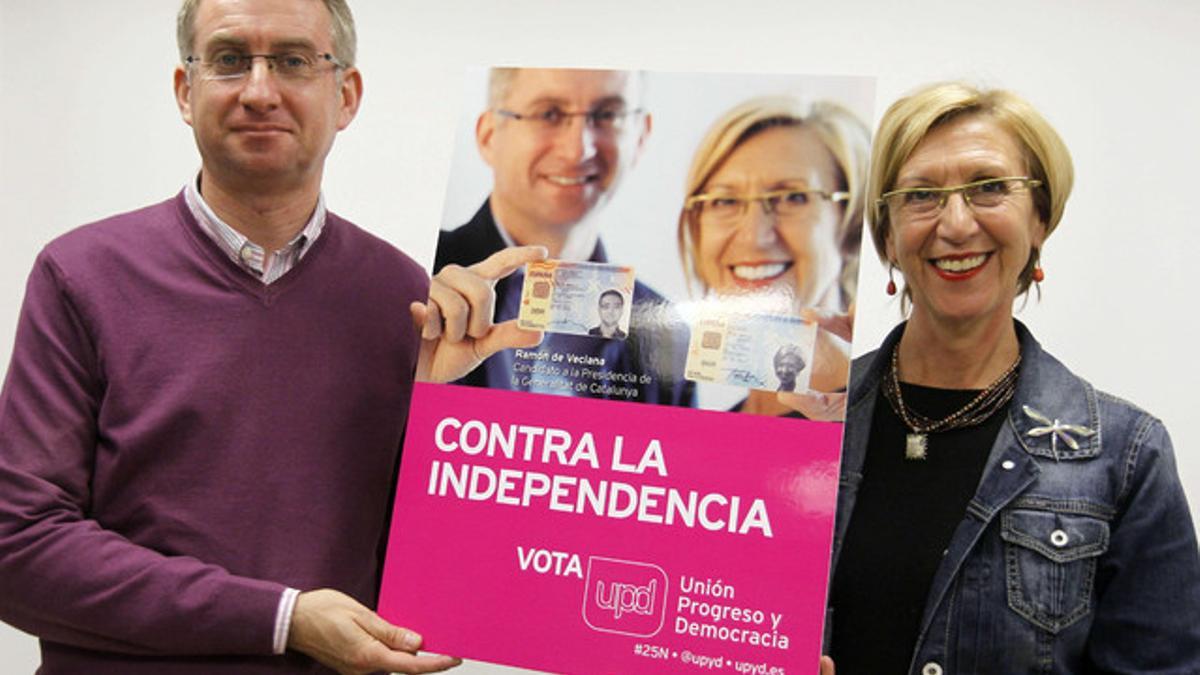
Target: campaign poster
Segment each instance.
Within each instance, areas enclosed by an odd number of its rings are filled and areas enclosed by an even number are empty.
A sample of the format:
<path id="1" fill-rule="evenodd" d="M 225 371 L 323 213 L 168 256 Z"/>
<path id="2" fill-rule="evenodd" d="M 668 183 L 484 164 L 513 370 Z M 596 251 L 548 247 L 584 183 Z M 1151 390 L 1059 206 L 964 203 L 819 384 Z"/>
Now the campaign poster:
<path id="1" fill-rule="evenodd" d="M 409 415 L 379 603 L 382 616 L 420 632 L 429 651 L 551 672 L 640 673 L 686 672 L 817 673 L 823 631 L 842 427 L 839 421 L 850 356 L 847 311 L 853 306 L 874 85 L 870 78 L 803 75 L 712 74 L 504 67 L 469 73 L 435 264 L 441 329 L 459 341 L 424 350 Z M 510 256 L 523 244 L 545 249 L 514 264 Z M 463 310 L 475 315 L 455 328 Z"/>

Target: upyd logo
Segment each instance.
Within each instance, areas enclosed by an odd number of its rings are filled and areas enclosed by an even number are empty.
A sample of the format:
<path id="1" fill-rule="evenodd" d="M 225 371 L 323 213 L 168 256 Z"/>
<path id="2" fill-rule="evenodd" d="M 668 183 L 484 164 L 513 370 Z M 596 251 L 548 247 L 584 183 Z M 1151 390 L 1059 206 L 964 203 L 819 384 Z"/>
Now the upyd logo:
<path id="1" fill-rule="evenodd" d="M 659 632 L 664 620 L 668 584 L 665 572 L 656 565 L 610 558 L 591 556 L 589 560 L 582 610 L 585 623 L 594 630 L 643 637 L 651 636 Z"/>
<path id="2" fill-rule="evenodd" d="M 610 583 L 607 599 L 605 596 L 604 581 L 600 579 L 597 583 L 595 600 L 598 607 L 614 611 L 614 619 L 619 619 L 622 612 L 639 614 L 650 616 L 653 612 L 657 580 L 653 579 L 645 586 L 641 587 L 615 582 Z"/>

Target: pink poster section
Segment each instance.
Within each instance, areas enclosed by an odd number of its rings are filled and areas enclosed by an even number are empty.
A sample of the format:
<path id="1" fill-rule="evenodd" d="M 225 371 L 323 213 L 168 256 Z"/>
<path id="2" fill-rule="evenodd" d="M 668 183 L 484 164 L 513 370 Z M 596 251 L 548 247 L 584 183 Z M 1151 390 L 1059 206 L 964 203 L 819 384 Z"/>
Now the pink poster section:
<path id="1" fill-rule="evenodd" d="M 420 383 L 413 396 L 379 605 L 383 617 L 422 633 L 429 651 L 554 672 L 585 673 L 817 673 L 836 493 L 841 424 Z"/>

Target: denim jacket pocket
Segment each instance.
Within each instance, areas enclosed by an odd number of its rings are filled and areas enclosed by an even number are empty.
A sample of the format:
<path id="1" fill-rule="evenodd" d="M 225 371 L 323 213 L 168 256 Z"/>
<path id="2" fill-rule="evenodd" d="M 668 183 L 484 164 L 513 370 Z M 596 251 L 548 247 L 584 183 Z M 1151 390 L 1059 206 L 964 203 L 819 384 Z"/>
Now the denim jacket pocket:
<path id="1" fill-rule="evenodd" d="M 1001 536 L 1005 542 L 1005 561 L 1008 606 L 1015 612 L 1033 624 L 1053 633 L 1057 633 L 1086 615 L 1091 609 L 1091 599 L 1097 558 L 1108 549 L 1109 529 L 1107 521 L 1087 516 L 1046 511 L 1014 509 L 1001 514 Z"/>

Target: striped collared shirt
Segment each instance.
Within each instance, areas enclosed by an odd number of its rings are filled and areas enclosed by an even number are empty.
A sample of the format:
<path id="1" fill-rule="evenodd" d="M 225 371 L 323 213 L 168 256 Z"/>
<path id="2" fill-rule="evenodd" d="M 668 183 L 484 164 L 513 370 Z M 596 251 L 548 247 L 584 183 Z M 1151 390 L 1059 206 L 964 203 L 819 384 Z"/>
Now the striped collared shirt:
<path id="1" fill-rule="evenodd" d="M 260 280 L 264 285 L 273 283 L 296 265 L 320 234 L 325 224 L 326 216 L 323 194 L 319 195 L 316 207 L 302 231 L 282 248 L 269 253 L 219 218 L 202 197 L 197 186 L 199 178 L 185 186 L 185 200 L 191 212 L 203 229 L 226 255 L 243 269 Z"/>

